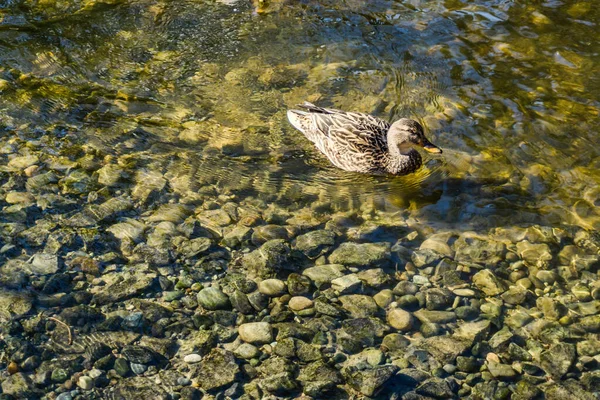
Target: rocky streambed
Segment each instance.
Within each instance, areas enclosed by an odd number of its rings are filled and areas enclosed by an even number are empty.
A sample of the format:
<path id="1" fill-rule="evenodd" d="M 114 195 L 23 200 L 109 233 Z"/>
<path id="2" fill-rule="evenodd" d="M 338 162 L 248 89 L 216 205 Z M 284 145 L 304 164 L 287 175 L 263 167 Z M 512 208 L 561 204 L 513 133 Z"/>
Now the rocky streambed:
<path id="1" fill-rule="evenodd" d="M 328 399 L 365 398 L 390 399 L 465 398 L 480 399 L 596 399 L 600 394 L 600 279 L 600 234 L 580 228 L 527 225 L 471 230 L 434 229 L 409 211 L 393 212 L 367 204 L 356 210 L 340 210 L 324 201 L 279 205 L 276 198 L 267 199 L 220 189 L 218 183 L 205 186 L 190 198 L 179 195 L 165 170 L 150 167 L 127 173 L 124 162 L 75 144 L 69 135 L 53 138 L 47 134 L 25 139 L 14 132 L 3 147 L 0 287 L 0 399 L 229 399 L 301 398 Z"/>

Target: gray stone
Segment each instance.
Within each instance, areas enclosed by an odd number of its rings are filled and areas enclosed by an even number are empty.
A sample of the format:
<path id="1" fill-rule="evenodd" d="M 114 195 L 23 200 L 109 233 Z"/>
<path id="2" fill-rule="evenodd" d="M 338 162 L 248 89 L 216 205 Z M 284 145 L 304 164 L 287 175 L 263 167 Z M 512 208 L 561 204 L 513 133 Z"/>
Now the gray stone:
<path id="1" fill-rule="evenodd" d="M 505 326 L 500 330 L 493 335 L 489 340 L 489 344 L 492 349 L 496 352 L 500 352 L 504 351 L 512 340 L 513 339 L 513 335 L 509 328 Z"/>
<path id="2" fill-rule="evenodd" d="M 241 246 L 247 243 L 250 239 L 252 233 L 252 229 L 248 227 L 244 226 L 237 226 L 223 236 L 222 244 L 227 247 L 232 248 L 236 248 Z"/>
<path id="3" fill-rule="evenodd" d="M 259 246 L 266 242 L 270 240 L 278 239 L 287 240 L 289 239 L 289 233 L 287 229 L 283 226 L 270 224 L 271 225 L 265 225 L 254 228 L 251 240 L 254 245 Z"/>
<path id="4" fill-rule="evenodd" d="M 116 273 L 110 277 L 115 279 L 114 283 L 107 285 L 102 291 L 95 294 L 92 299 L 92 302 L 99 305 L 109 304 L 113 304 L 126 299 L 136 296 L 140 294 L 149 292 L 150 287 L 153 285 L 156 278 L 156 274 L 148 274 L 140 271 L 123 279 L 121 273 Z"/>
<path id="5" fill-rule="evenodd" d="M 550 375 L 556 380 L 560 379 L 566 374 L 573 364 L 575 360 L 576 354 L 575 346 L 573 344 L 565 343 L 558 343 L 551 346 L 548 350 L 541 353 L 540 358 L 540 366 Z"/>
<path id="6" fill-rule="evenodd" d="M 416 390 L 417 393 L 423 396 L 426 396 L 430 398 L 443 399 L 448 399 L 456 397 L 450 388 L 450 387 L 446 381 L 440 378 L 430 378 L 423 382 Z"/>
<path id="7" fill-rule="evenodd" d="M 202 356 L 198 354 L 193 353 L 185 356 L 183 359 L 184 362 L 189 363 L 191 364 L 200 362 L 202 360 Z"/>
<path id="8" fill-rule="evenodd" d="M 346 295 L 339 298 L 343 308 L 350 313 L 353 318 L 363 318 L 371 316 L 377 313 L 379 309 L 372 297 L 364 295 Z"/>
<path id="9" fill-rule="evenodd" d="M 508 304 L 515 305 L 519 305 L 525 302 L 527 298 L 528 293 L 527 289 L 526 289 L 519 285 L 515 285 L 510 287 L 506 292 L 502 293 L 501 297 L 503 301 L 504 301 Z"/>
<path id="10" fill-rule="evenodd" d="M 267 322 L 256 322 L 250 323 L 243 324 L 239 326 L 239 334 L 241 339 L 248 343 L 256 344 L 269 343 L 273 340 L 273 336 L 272 329 L 271 325 Z"/>
<path id="11" fill-rule="evenodd" d="M 242 259 L 242 265 L 250 272 L 252 276 L 267 278 L 273 276 L 280 270 L 291 267 L 288 263 L 290 255 L 290 250 L 289 246 L 284 240 L 278 239 L 274 239 L 266 242 L 259 248 L 245 255 Z"/>
<path id="12" fill-rule="evenodd" d="M 313 259 L 327 253 L 335 243 L 335 238 L 336 236 L 334 232 L 327 230 L 316 230 L 297 237 L 294 243 L 294 248 L 304 253 L 309 258 Z"/>
<path id="13" fill-rule="evenodd" d="M 413 318 L 410 312 L 400 309 L 393 309 L 388 311 L 387 316 L 387 322 L 394 328 L 400 331 L 405 332 L 410 331 L 413 326 Z"/>
<path id="14" fill-rule="evenodd" d="M 92 378 L 88 376 L 82 376 L 78 379 L 77 384 L 81 389 L 86 390 L 91 390 L 94 386 L 94 382 Z"/>
<path id="15" fill-rule="evenodd" d="M 28 313 L 33 307 L 32 300 L 27 293 L 4 290 L 0 289 L 0 323 L 7 323 L 11 318 L 20 317 Z"/>
<path id="16" fill-rule="evenodd" d="M 455 359 L 469 349 L 471 342 L 467 340 L 449 336 L 435 336 L 424 339 L 419 346 L 428 352 L 437 360 L 442 364 L 454 363 Z"/>
<path id="17" fill-rule="evenodd" d="M 232 305 L 234 309 L 244 314 L 252 314 L 255 310 L 250 301 L 247 295 L 239 290 L 235 290 L 235 291 L 231 293 L 229 298 Z"/>
<path id="18" fill-rule="evenodd" d="M 425 298 L 426 308 L 429 310 L 444 310 L 451 306 L 455 297 L 454 294 L 447 289 L 443 288 L 433 288 L 425 290 Z"/>
<path id="19" fill-rule="evenodd" d="M 212 243 L 210 239 L 205 237 L 200 237 L 194 239 L 182 241 L 177 247 L 177 251 L 183 255 L 187 258 L 195 257 L 200 254 L 207 251 L 211 247 Z"/>
<path id="20" fill-rule="evenodd" d="M 414 283 L 407 281 L 401 281 L 394 287 L 393 292 L 394 294 L 399 296 L 410 295 L 414 295 L 418 292 L 418 288 L 417 287 Z"/>
<path id="21" fill-rule="evenodd" d="M 548 245 L 544 243 L 539 243 L 535 244 L 525 240 L 517 243 L 517 252 L 519 255 L 527 265 L 534 266 L 540 268 L 545 268 L 549 266 L 553 258 L 551 251 Z"/>
<path id="22" fill-rule="evenodd" d="M 384 289 L 373 296 L 373 298 L 379 307 L 384 309 L 388 307 L 394 300 L 394 296 L 392 291 L 389 289 Z"/>
<path id="23" fill-rule="evenodd" d="M 454 332 L 453 337 L 460 339 L 465 339 L 471 343 L 480 341 L 486 339 L 490 329 L 491 322 L 488 320 L 480 320 L 482 321 L 471 322 L 467 322 L 460 324 L 458 328 Z"/>
<path id="24" fill-rule="evenodd" d="M 539 297 L 536 301 L 536 306 L 543 312 L 545 317 L 548 319 L 556 321 L 566 314 L 568 312 L 567 308 L 556 300 L 552 298 L 548 297 Z"/>
<path id="25" fill-rule="evenodd" d="M 244 359 L 251 359 L 259 356 L 261 354 L 260 353 L 259 349 L 255 346 L 249 343 L 242 343 L 241 345 L 237 347 L 234 353 L 237 357 Z"/>
<path id="26" fill-rule="evenodd" d="M 380 366 L 370 369 L 363 370 L 349 369 L 345 372 L 347 383 L 365 396 L 374 396 L 382 389 L 385 384 L 397 371 L 398 367 L 391 365 L 387 365 L 383 366 Z"/>
<path id="27" fill-rule="evenodd" d="M 396 333 L 387 334 L 383 339 L 381 346 L 383 348 L 393 352 L 394 351 L 403 349 L 407 348 L 410 344 L 410 340 L 405 337 L 404 335 Z"/>
<path id="28" fill-rule="evenodd" d="M 281 396 L 284 396 L 295 390 L 297 388 L 297 384 L 291 373 L 283 371 L 285 372 L 278 372 L 280 373 L 271 374 L 260 380 L 259 385 L 262 389 L 270 393 Z"/>
<path id="29" fill-rule="evenodd" d="M 112 233 L 114 237 L 122 241 L 125 240 L 130 240 L 136 243 L 142 240 L 143 235 L 147 228 L 146 225 L 141 222 L 134 219 L 129 218 L 122 222 L 113 225 L 105 230 Z"/>
<path id="30" fill-rule="evenodd" d="M 483 269 L 474 275 L 472 279 L 474 284 L 488 296 L 495 296 L 500 294 L 504 292 L 507 288 L 505 283 L 488 269 Z"/>
<path id="31" fill-rule="evenodd" d="M 576 345 L 577 347 L 577 353 L 579 357 L 584 356 L 590 356 L 592 357 L 600 354 L 600 340 L 594 339 L 587 339 L 589 340 L 578 341 Z"/>
<path id="32" fill-rule="evenodd" d="M 201 363 L 190 365 L 190 378 L 197 381 L 201 388 L 207 391 L 229 385 L 236 381 L 240 370 L 232 353 L 223 349 L 215 348 L 207 355 Z"/>
<path id="33" fill-rule="evenodd" d="M 193 331 L 183 339 L 179 339 L 179 355 L 194 354 L 204 355 L 214 348 L 217 343 L 217 335 L 215 332 L 206 330 L 200 330 L 196 331 Z"/>
<path id="34" fill-rule="evenodd" d="M 506 248 L 504 244 L 499 242 L 496 242 L 488 238 L 482 238 L 470 232 L 466 232 L 458 238 L 454 244 L 456 251 L 455 259 L 459 262 L 470 262 L 482 264 L 489 267 L 495 266 L 499 262 L 503 260 L 506 252 Z"/>
<path id="35" fill-rule="evenodd" d="M 321 265 L 313 267 L 307 268 L 301 273 L 306 276 L 312 280 L 318 288 L 324 284 L 328 284 L 332 282 L 331 281 L 344 275 L 344 271 L 347 269 L 343 265 L 337 264 L 329 264 L 325 265 Z"/>
<path id="36" fill-rule="evenodd" d="M 25 373 L 18 372 L 16 374 L 10 375 L 2 380 L 1 387 L 4 394 L 12 396 L 18 399 L 35 398 L 38 394 L 34 384 L 31 380 Z"/>
<path id="37" fill-rule="evenodd" d="M 417 319 L 423 323 L 448 323 L 456 321 L 456 314 L 451 311 L 434 311 L 421 309 L 417 311 L 413 314 Z"/>
<path id="38" fill-rule="evenodd" d="M 329 257 L 329 261 L 334 264 L 350 265 L 355 266 L 375 266 L 389 261 L 391 256 L 389 243 L 367 243 L 361 244 L 350 242 L 345 242 L 336 248 Z"/>
<path id="39" fill-rule="evenodd" d="M 285 293 L 287 288 L 285 283 L 281 279 L 266 279 L 262 281 L 258 284 L 258 288 L 259 292 L 268 296 L 272 297 L 279 296 Z"/>
<path id="40" fill-rule="evenodd" d="M 332 280 L 331 283 L 332 288 L 341 294 L 355 293 L 362 286 L 362 282 L 356 274 L 348 274 Z"/>
<path id="41" fill-rule="evenodd" d="M 494 378 L 501 380 L 512 380 L 516 378 L 517 374 L 515 370 L 509 365 L 504 364 L 500 363 L 491 362 L 487 364 L 489 372 L 491 373 Z"/>
<path id="42" fill-rule="evenodd" d="M 228 296 L 224 293 L 218 288 L 214 287 L 209 287 L 201 290 L 197 295 L 197 300 L 200 305 L 206 309 L 211 310 L 227 310 L 231 308 L 231 304 Z"/>
<path id="43" fill-rule="evenodd" d="M 288 277 L 287 282 L 288 291 L 290 295 L 295 296 L 304 295 L 309 293 L 311 289 L 312 285 L 311 279 L 307 276 L 295 273 L 291 273 Z"/>
<path id="44" fill-rule="evenodd" d="M 31 273 L 37 275 L 47 275 L 56 273 L 59 269 L 59 263 L 58 256 L 53 254 L 41 253 L 36 253 L 33 257 L 29 268 Z"/>
<path id="45" fill-rule="evenodd" d="M 434 266 L 438 264 L 443 257 L 443 255 L 434 250 L 430 249 L 420 249 L 414 251 L 411 256 L 411 260 L 414 266 L 418 268 L 424 268 Z"/>
<path id="46" fill-rule="evenodd" d="M 366 286 L 374 288 L 379 288 L 389 283 L 391 279 L 390 275 L 380 268 L 375 268 L 366 270 L 357 273 L 358 278 L 363 282 Z"/>

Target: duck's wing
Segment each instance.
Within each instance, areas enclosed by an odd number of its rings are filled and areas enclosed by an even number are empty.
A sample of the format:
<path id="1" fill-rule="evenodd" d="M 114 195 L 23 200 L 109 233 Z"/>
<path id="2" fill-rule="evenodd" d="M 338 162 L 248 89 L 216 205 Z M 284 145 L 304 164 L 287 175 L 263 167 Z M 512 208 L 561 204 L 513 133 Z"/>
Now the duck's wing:
<path id="1" fill-rule="evenodd" d="M 388 154 L 387 139 L 387 132 L 390 126 L 388 122 L 364 113 L 349 112 L 333 109 L 318 107 L 310 103 L 304 103 L 302 107 L 308 110 L 306 117 L 310 117 L 312 124 L 310 131 L 304 134 L 321 149 L 335 165 L 347 170 L 365 172 L 377 170 L 381 165 L 381 160 Z"/>
<path id="2" fill-rule="evenodd" d="M 330 137 L 335 140 L 347 140 L 353 142 L 364 142 L 365 145 L 377 146 L 382 145 L 386 147 L 387 139 L 387 132 L 391 126 L 388 122 L 364 113 L 350 112 L 329 108 L 318 107 L 311 103 L 306 102 L 298 106 L 308 110 L 304 117 L 310 117 L 313 135 Z"/>

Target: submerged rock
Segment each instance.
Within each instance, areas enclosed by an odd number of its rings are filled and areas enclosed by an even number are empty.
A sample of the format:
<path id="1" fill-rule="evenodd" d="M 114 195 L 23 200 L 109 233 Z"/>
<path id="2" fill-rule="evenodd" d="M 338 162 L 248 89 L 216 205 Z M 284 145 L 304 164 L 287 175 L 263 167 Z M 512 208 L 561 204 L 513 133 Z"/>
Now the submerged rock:
<path id="1" fill-rule="evenodd" d="M 291 266 L 288 263 L 290 256 L 290 249 L 288 244 L 284 240 L 278 239 L 274 239 L 266 242 L 259 248 L 245 255 L 242 260 L 242 264 L 244 268 L 249 270 L 254 275 L 260 277 L 268 277 L 272 276 L 278 271 L 282 269 L 290 269 Z"/>
<path id="2" fill-rule="evenodd" d="M 233 353 L 219 348 L 214 348 L 201 362 L 190 366 L 189 376 L 192 380 L 196 381 L 201 388 L 208 391 L 229 385 L 236 381 L 240 370 L 235 360 Z"/>
<path id="3" fill-rule="evenodd" d="M 392 365 L 373 367 L 372 369 L 358 370 L 351 368 L 344 372 L 348 384 L 361 393 L 366 396 L 373 396 L 377 394 L 388 380 L 395 374 L 399 367 Z"/>
<path id="4" fill-rule="evenodd" d="M 335 238 L 336 236 L 334 232 L 327 230 L 316 230 L 297 237 L 294 243 L 294 248 L 304 253 L 309 258 L 313 259 L 327 253 L 335 243 Z"/>
<path id="5" fill-rule="evenodd" d="M 349 242 L 345 242 L 335 249 L 329 257 L 329 261 L 333 264 L 337 264 L 357 266 L 374 266 L 386 263 L 390 260 L 391 255 L 389 243 L 367 243 L 361 244 Z"/>
<path id="6" fill-rule="evenodd" d="M 488 269 L 483 269 L 474 275 L 472 279 L 474 284 L 488 296 L 495 296 L 500 294 L 506 291 L 507 287 L 503 281 L 495 275 Z"/>

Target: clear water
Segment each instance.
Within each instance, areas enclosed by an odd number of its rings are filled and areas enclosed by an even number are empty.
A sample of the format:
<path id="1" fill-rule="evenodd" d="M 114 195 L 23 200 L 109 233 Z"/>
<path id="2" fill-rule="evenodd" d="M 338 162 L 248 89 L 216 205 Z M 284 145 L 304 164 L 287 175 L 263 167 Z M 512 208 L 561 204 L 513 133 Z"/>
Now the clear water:
<path id="1" fill-rule="evenodd" d="M 555 226 L 566 224 L 600 229 L 600 115 L 600 10 L 593 1 L 516 2 L 499 0 L 474 2 L 462 1 L 272 1 L 264 3 L 216 1 L 37 1 L 11 0 L 0 3 L 0 125 L 5 142 L 13 136 L 42 131 L 51 137 L 76 136 L 82 145 L 94 148 L 106 163 L 118 161 L 132 170 L 158 170 L 168 178 L 179 202 L 193 202 L 195 193 L 212 184 L 222 193 L 235 193 L 239 199 L 258 198 L 293 209 L 316 203 L 328 203 L 335 212 L 368 208 L 405 212 L 431 226 L 465 230 L 534 223 Z M 422 122 L 430 139 L 445 150 L 442 157 L 427 157 L 423 170 L 409 177 L 369 177 L 336 170 L 286 121 L 285 110 L 305 100 L 346 110 L 367 112 L 391 120 L 408 116 Z"/>

